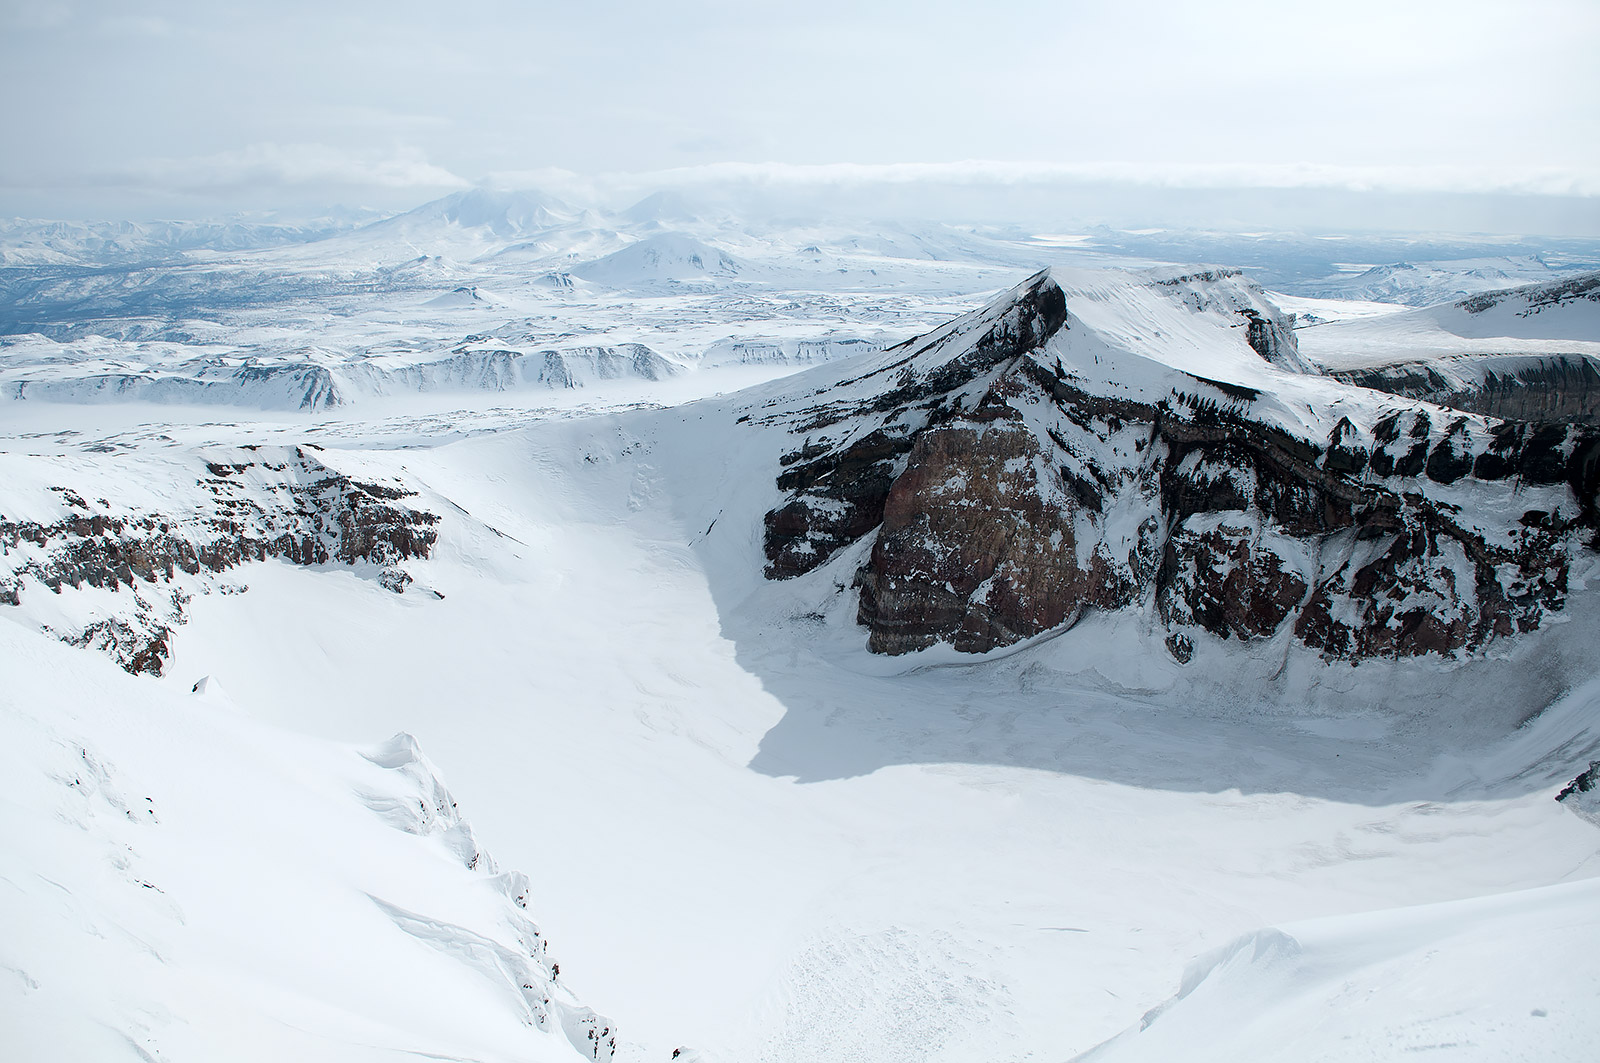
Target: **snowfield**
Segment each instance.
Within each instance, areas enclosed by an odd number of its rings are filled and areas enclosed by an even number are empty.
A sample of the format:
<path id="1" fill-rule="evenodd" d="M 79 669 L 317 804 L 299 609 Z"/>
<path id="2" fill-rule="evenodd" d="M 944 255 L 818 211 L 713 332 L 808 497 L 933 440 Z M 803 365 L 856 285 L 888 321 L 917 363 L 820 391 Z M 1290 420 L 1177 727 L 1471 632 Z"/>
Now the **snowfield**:
<path id="1" fill-rule="evenodd" d="M 1019 279 L 1019 271 L 939 262 L 919 268 L 911 293 L 854 281 L 788 302 L 729 280 L 779 268 L 744 247 L 593 237 L 577 286 L 464 294 L 452 283 L 403 309 L 370 307 L 328 329 L 378 339 L 329 371 L 412 354 L 379 354 L 425 312 L 428 335 L 484 335 L 554 291 L 566 330 L 603 332 L 572 347 L 642 343 L 684 371 L 584 378 L 582 388 L 362 392 L 354 402 L 267 410 L 152 403 L 0 404 L 0 519 L 50 521 L 73 509 L 57 486 L 106 511 L 201 506 L 204 464 L 231 448 L 325 447 L 318 462 L 364 481 L 400 486 L 407 504 L 437 515 L 437 543 L 403 567 L 412 582 L 395 594 L 361 564 L 294 564 L 280 556 L 166 584 L 53 590 L 27 576 L 17 604 L 0 606 L 0 1020 L 15 1059 L 697 1060 L 711 1063 L 1192 1059 L 1359 1060 L 1427 1050 L 1431 1059 L 1565 1059 L 1600 1044 L 1600 832 L 1554 798 L 1600 752 L 1600 563 L 1580 557 L 1566 607 L 1540 630 L 1477 655 L 1328 663 L 1288 637 L 1201 641 L 1181 666 L 1147 612 L 1092 614 L 1066 629 L 976 657 L 942 646 L 891 658 L 868 653 L 850 584 L 861 545 L 794 580 L 763 579 L 763 516 L 781 501 L 778 458 L 795 444 L 777 413 L 865 391 L 876 351 Z M 1079 372 L 1092 375 L 1101 347 L 1145 350 L 1129 394 L 1165 391 L 1177 372 L 1273 391 L 1263 406 L 1287 431 L 1310 405 L 1346 393 L 1314 373 L 1311 331 L 1421 328 L 1395 313 L 1300 330 L 1304 361 L 1267 363 L 1231 321 L 1266 298 L 1241 278 L 1152 285 L 1150 274 L 1057 270 L 1070 312 L 1088 327 L 1061 341 Z M 188 595 L 160 677 L 130 674 L 41 630 L 127 610 L 134 594 Z M 599 232 L 596 218 L 547 202 L 456 202 L 453 216 L 381 222 L 409 239 L 475 224 L 461 253 L 523 255 L 548 273 L 538 249 L 506 250 L 553 223 Z M 82 378 L 148 343 L 152 365 L 188 343 L 31 336 L 6 348 L 0 379 Z M 240 309 L 224 328 L 271 330 L 267 310 Z M 472 339 L 470 350 L 546 339 Z"/>
<path id="2" fill-rule="evenodd" d="M 136 683 L 114 666 L 8 624 L 0 632 L 9 677 L 1 707 L 7 777 L 4 931 L 7 989 L 0 1002 L 9 1059 L 402 1059 L 425 1053 L 454 1058 L 561 1060 L 607 1058 L 611 1024 L 582 1006 L 555 979 L 540 931 L 524 912 L 529 884 L 522 873 L 497 869 L 409 734 L 360 750 L 299 737 L 252 719 L 207 676 L 190 689 Z"/>

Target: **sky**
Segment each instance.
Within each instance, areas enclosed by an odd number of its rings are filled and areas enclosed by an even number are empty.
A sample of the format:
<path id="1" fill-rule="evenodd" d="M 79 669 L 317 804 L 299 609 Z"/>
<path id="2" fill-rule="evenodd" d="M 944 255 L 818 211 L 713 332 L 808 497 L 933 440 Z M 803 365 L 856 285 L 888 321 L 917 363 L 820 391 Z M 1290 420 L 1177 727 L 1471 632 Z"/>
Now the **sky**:
<path id="1" fill-rule="evenodd" d="M 312 213 L 340 204 L 398 210 L 473 184 L 582 188 L 601 198 L 703 184 L 902 196 L 932 187 L 989 193 L 1022 187 L 1070 212 L 1219 212 L 1235 219 L 1397 212 L 1503 227 L 1536 223 L 1552 234 L 1600 234 L 1600 6 L 1596 0 L 1347 0 L 1341 3 L 1016 0 L 988 4 L 901 0 L 492 2 L 97 2 L 0 0 L 0 217 L 210 217 L 237 211 Z"/>

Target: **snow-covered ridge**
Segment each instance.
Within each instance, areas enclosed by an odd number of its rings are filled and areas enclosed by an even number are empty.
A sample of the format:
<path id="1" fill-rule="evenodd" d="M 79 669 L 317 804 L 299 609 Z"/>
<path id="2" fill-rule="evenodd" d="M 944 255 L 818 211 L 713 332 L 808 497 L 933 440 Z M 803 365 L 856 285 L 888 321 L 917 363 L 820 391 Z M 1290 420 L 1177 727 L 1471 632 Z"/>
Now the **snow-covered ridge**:
<path id="1" fill-rule="evenodd" d="M 104 650 L 131 673 L 162 674 L 174 629 L 186 622 L 186 607 L 195 594 L 240 593 L 246 586 L 222 578 L 241 565 L 274 557 L 302 566 L 346 565 L 399 594 L 414 582 L 403 566 L 408 559 L 428 557 L 437 538 L 438 515 L 407 503 L 417 493 L 389 477 L 358 478 L 329 466 L 319 448 L 309 446 L 212 448 L 155 461 L 83 456 L 71 460 L 3 454 L 4 496 L 0 498 L 0 605 L 17 619 L 72 644 Z"/>
<path id="2" fill-rule="evenodd" d="M 0 371 L 0 384 L 13 400 L 78 403 L 121 402 L 235 406 L 312 412 L 346 406 L 365 398 L 445 392 L 513 392 L 572 389 L 612 380 L 660 381 L 682 369 L 641 344 L 586 345 L 560 349 L 533 349 L 463 344 L 450 353 L 352 355 L 334 351 L 303 349 L 268 358 L 221 352 L 197 359 L 150 364 L 151 346 L 145 345 L 145 365 L 130 365 L 115 356 L 123 353 L 104 344 L 88 344 L 88 357 L 74 357 L 67 347 L 41 337 L 29 337 L 25 343 L 13 343 L 12 365 Z M 189 352 L 173 350 L 179 359 Z"/>
<path id="3" fill-rule="evenodd" d="M 1519 316 L 1526 318 L 1567 304 L 1600 303 L 1600 272 L 1591 272 L 1558 281 L 1492 291 L 1463 300 L 1457 305 L 1470 314 L 1481 314 L 1498 307 L 1506 307 Z"/>

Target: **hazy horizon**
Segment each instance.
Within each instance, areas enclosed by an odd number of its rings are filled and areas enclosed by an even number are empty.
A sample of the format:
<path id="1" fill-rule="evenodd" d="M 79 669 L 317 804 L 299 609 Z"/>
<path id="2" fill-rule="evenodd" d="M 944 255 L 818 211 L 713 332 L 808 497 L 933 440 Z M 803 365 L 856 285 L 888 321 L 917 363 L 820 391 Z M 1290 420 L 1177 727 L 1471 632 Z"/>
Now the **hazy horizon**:
<path id="1" fill-rule="evenodd" d="M 862 201 L 920 204 L 923 213 L 960 220 L 1453 231 L 1600 237 L 1600 8 L 1580 0 L 1538 0 L 1509 13 L 1493 3 L 1348 3 L 1335 16 L 1249 0 L 1125 7 L 1018 0 L 999 14 L 952 3 L 810 4 L 803 12 L 709 0 L 663 8 L 630 2 L 601 9 L 490 2 L 459 12 L 410 3 L 325 6 L 293 2 L 254 12 L 180 0 L 130 5 L 62 1 L 8 4 L 0 14 L 0 84 L 14 104 L 0 121 L 8 152 L 0 167 L 0 216 L 71 219 L 201 219 L 254 211 L 309 217 L 338 204 L 393 213 L 462 188 L 588 185 L 610 203 L 659 188 L 730 190 L 745 200 L 850 212 Z"/>

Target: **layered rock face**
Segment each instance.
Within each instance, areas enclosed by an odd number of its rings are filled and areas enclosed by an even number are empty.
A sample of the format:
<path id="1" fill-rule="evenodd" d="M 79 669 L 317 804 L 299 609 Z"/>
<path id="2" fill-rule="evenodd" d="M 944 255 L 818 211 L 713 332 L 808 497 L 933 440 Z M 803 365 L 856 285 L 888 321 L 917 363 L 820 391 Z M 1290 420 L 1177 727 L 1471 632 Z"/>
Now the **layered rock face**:
<path id="1" fill-rule="evenodd" d="M 1041 274 L 1016 292 L 1018 297 L 998 302 L 981 313 L 960 318 L 932 334 L 892 348 L 864 375 L 841 383 L 836 390 L 866 392 L 865 399 L 843 398 L 799 410 L 796 430 L 808 436 L 802 447 L 780 459 L 787 468 L 778 478 L 779 487 L 792 495 L 789 502 L 766 515 L 767 576 L 781 578 L 811 570 L 842 546 L 855 541 L 881 523 L 888 494 L 919 429 L 927 427 L 934 414 L 966 401 L 972 384 L 1015 359 L 1019 351 L 1040 346 L 1066 322 L 1065 298 L 1059 287 Z"/>
<path id="2" fill-rule="evenodd" d="M 1572 552 L 1591 548 L 1600 465 L 1600 431 L 1580 425 L 1499 421 L 1402 401 L 1297 372 L 1244 310 L 1206 306 L 1219 338 L 1215 363 L 1243 384 L 1188 373 L 1083 324 L 1051 277 L 1042 273 L 974 314 L 888 353 L 869 372 L 818 394 L 845 396 L 785 414 L 800 442 L 777 480 L 788 498 L 766 516 L 767 576 L 791 578 L 824 565 L 847 545 L 872 535 L 866 562 L 852 575 L 872 651 L 894 654 L 942 643 L 977 653 L 1072 624 L 1089 609 L 1141 609 L 1166 630 L 1173 655 L 1186 661 L 1200 632 L 1247 641 L 1285 633 L 1327 656 L 1352 659 L 1472 652 L 1494 638 L 1532 629 L 1564 603 Z"/>
<path id="3" fill-rule="evenodd" d="M 1600 425 L 1600 369 L 1593 360 L 1579 355 L 1549 355 L 1495 358 L 1493 368 L 1478 369 L 1481 358 L 1466 357 L 1453 360 L 1461 363 L 1458 372 L 1445 372 L 1452 366 L 1417 362 L 1333 373 L 1336 378 L 1351 384 L 1502 419 L 1567 421 Z"/>
<path id="4" fill-rule="evenodd" d="M 1048 454 L 1004 396 L 1016 386 L 1001 381 L 969 415 L 931 426 L 917 436 L 902 474 L 892 483 L 884 504 L 882 525 L 859 581 L 861 592 L 858 620 L 871 630 L 869 645 L 876 652 L 898 653 L 943 639 L 962 651 L 979 652 L 1076 620 L 1088 607 L 1113 608 L 1130 603 L 1139 583 L 1132 567 L 1154 568 L 1154 544 L 1147 539 L 1143 564 L 1136 556 L 1120 565 L 1097 535 L 1082 543 L 1074 511 L 1080 505 L 1093 505 L 1095 486 L 1092 482 L 1056 484 Z M 1058 489 L 1039 491 L 1041 482 Z"/>
<path id="5" fill-rule="evenodd" d="M 400 565 L 408 559 L 428 557 L 437 539 L 437 515 L 403 504 L 416 493 L 397 483 L 361 482 L 323 464 L 314 446 L 211 450 L 197 466 L 192 503 L 161 512 L 83 495 L 65 487 L 50 488 L 67 514 L 51 521 L 10 519 L 0 512 L 0 605 L 21 607 L 27 595 L 90 588 L 112 592 L 129 591 L 110 612 L 81 627 L 51 627 L 62 640 L 107 651 L 129 672 L 160 675 L 169 655 L 172 629 L 185 621 L 184 607 L 196 590 L 229 589 L 211 578 L 248 562 L 277 558 L 302 566 L 338 564 L 363 568 L 388 589 L 400 593 L 413 581 Z"/>
<path id="6" fill-rule="evenodd" d="M 1344 332 L 1376 340 L 1371 357 L 1358 357 L 1353 365 L 1340 358 L 1339 332 L 1319 333 L 1312 347 L 1332 345 L 1330 374 L 1345 382 L 1500 419 L 1600 424 L 1600 301 L 1600 273 L 1585 273 L 1557 282 L 1486 292 L 1455 302 L 1367 322 Z M 1395 331 L 1385 337 L 1386 325 Z"/>

